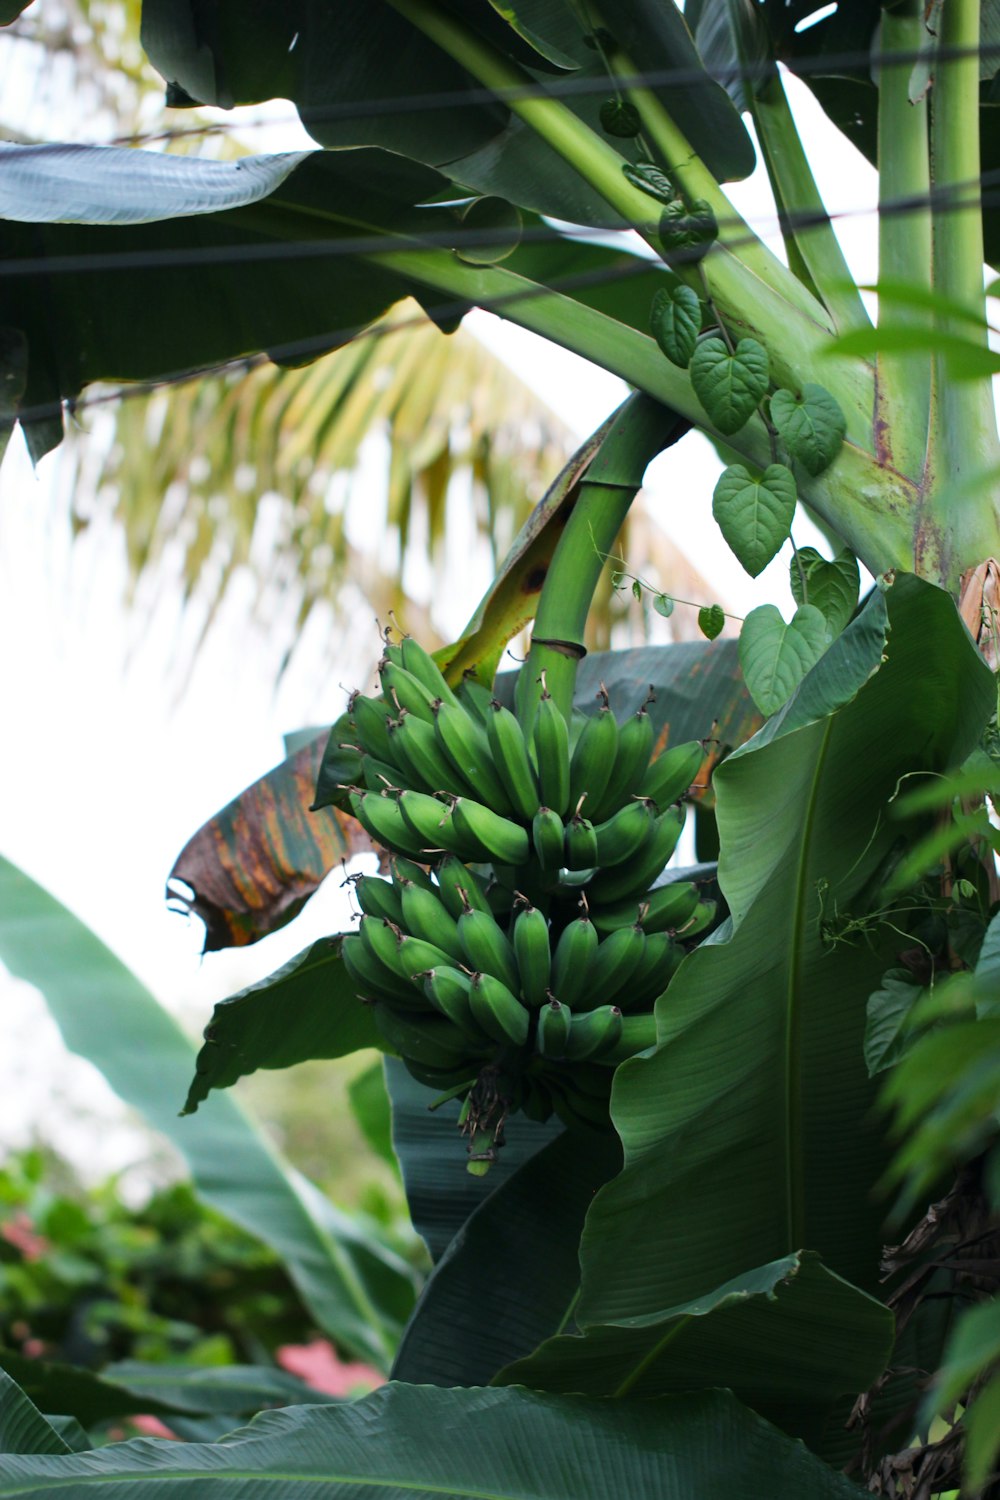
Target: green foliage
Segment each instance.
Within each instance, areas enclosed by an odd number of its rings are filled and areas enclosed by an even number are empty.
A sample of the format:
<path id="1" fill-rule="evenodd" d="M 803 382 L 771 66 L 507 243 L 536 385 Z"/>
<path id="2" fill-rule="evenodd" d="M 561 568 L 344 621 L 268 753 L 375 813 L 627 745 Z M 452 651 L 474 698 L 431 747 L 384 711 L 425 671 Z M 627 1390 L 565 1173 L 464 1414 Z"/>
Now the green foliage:
<path id="1" fill-rule="evenodd" d="M 724 470 L 715 487 L 712 506 L 713 514 L 727 543 L 750 576 L 756 577 L 778 552 L 789 535 L 795 512 L 797 493 L 794 478 L 785 465 L 770 464 L 761 474 L 751 474 L 743 465 L 731 465 Z"/>
<path id="2" fill-rule="evenodd" d="M 673 285 L 659 289 L 654 298 L 650 314 L 650 325 L 659 347 L 671 362 L 682 368 L 687 368 L 693 354 L 701 324 L 701 305 L 697 294 L 681 281 Z"/>
<path id="3" fill-rule="evenodd" d="M 773 714 L 784 705 L 806 674 L 820 659 L 827 644 L 827 627 L 823 614 L 811 604 L 798 606 L 790 622 L 786 622 L 775 605 L 759 605 L 746 617 L 740 638 L 740 663 L 749 690 L 761 712 L 766 715 Z"/>
<path id="4" fill-rule="evenodd" d="M 812 547 L 798 548 L 790 563 L 789 580 L 792 595 L 798 605 L 808 603 L 819 609 L 826 619 L 830 636 L 836 636 L 847 625 L 857 605 L 860 586 L 860 576 L 857 560 L 848 551 L 842 551 L 831 561 L 827 561 Z"/>
<path id="5" fill-rule="evenodd" d="M 812 475 L 818 475 L 834 461 L 845 436 L 846 422 L 838 403 L 824 388 L 813 383 L 807 383 L 800 394 L 779 388 L 770 398 L 769 409 L 771 420 L 789 452 Z"/>
<path id="6" fill-rule="evenodd" d="M 745 425 L 766 393 L 769 381 L 769 361 L 766 349 L 756 339 L 742 338 L 732 352 L 721 338 L 711 337 L 701 342 L 695 350 L 690 363 L 690 374 L 693 387 L 712 424 L 721 434 L 732 435 Z"/>

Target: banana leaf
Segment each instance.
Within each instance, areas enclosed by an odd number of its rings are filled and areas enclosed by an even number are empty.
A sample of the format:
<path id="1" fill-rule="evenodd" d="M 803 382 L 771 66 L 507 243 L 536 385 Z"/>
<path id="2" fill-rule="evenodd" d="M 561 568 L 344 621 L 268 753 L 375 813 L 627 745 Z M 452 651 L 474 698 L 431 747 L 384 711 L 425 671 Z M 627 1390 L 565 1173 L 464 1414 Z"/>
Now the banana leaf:
<path id="1" fill-rule="evenodd" d="M 411 1500 L 443 1494 L 463 1500 L 486 1495 L 502 1500 L 604 1500 L 614 1494 L 636 1500 L 769 1500 L 857 1500 L 866 1493 L 744 1408 L 726 1391 L 625 1404 L 554 1396 L 522 1390 L 448 1390 L 392 1384 L 358 1403 L 270 1412 L 217 1444 L 181 1444 L 145 1439 L 112 1444 L 88 1454 L 11 1454 L 0 1465 L 0 1499 L 54 1500 L 77 1487 L 114 1486 L 134 1500 L 149 1500 L 161 1491 L 176 1500 L 199 1500 L 207 1491 L 239 1494 L 242 1500 L 280 1500 L 292 1491 L 317 1497 L 334 1487 L 343 1500 L 362 1500 L 376 1492 L 385 1500 Z"/>
<path id="2" fill-rule="evenodd" d="M 881 863 L 894 836 L 883 811 L 903 774 L 945 770 L 969 754 L 995 704 L 992 676 L 972 645 L 949 595 L 904 574 L 883 594 L 877 592 L 777 716 L 718 769 L 715 779 L 722 847 L 718 879 L 733 916 L 684 962 L 657 1008 L 658 1051 L 623 1065 L 616 1074 L 611 1111 L 625 1147 L 625 1170 L 596 1197 L 582 1239 L 583 1284 L 577 1322 L 587 1332 L 702 1300 L 749 1270 L 809 1248 L 833 1271 L 867 1293 L 877 1293 L 884 1208 L 871 1195 L 887 1157 L 863 1057 L 866 1004 L 899 940 L 877 909 L 854 944 L 842 939 L 838 925 Z"/>
<path id="3" fill-rule="evenodd" d="M 564 1131 L 518 1166 L 463 1222 L 436 1265 L 401 1340 L 392 1374 L 395 1379 L 446 1386 L 487 1384 L 504 1365 L 528 1353 L 571 1320 L 579 1283 L 578 1245 L 585 1214 L 596 1190 L 621 1168 L 621 1145 L 613 1134 L 586 1136 Z M 522 1383 L 552 1390 L 547 1378 L 533 1379 L 530 1372 Z M 440 1143 L 429 1166 L 440 1160 Z"/>
<path id="4" fill-rule="evenodd" d="M 195 1048 L 155 998 L 88 928 L 19 869 L 0 857 L 0 960 L 15 974 L 41 990 L 69 1048 L 97 1066 L 118 1095 L 168 1138 L 187 1161 L 199 1196 L 278 1252 L 316 1323 L 345 1349 L 384 1369 L 414 1297 L 412 1273 L 396 1256 L 328 1203 L 309 1182 L 294 1172 L 263 1137 L 231 1096 L 217 1095 L 195 1118 L 179 1119 L 178 1110 L 195 1066 Z"/>

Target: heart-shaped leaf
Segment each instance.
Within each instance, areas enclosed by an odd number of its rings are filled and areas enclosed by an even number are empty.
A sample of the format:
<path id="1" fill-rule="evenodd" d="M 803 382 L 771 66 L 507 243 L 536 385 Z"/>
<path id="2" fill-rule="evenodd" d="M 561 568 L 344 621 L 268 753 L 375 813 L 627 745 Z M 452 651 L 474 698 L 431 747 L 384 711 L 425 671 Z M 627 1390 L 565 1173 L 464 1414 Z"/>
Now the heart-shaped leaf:
<path id="1" fill-rule="evenodd" d="M 857 604 L 860 590 L 860 573 L 856 558 L 846 548 L 832 561 L 827 561 L 814 547 L 799 548 L 790 565 L 790 587 L 797 604 L 808 603 L 818 608 L 826 618 L 831 634 L 838 635 L 849 621 Z"/>
<path id="2" fill-rule="evenodd" d="M 618 138 L 632 138 L 638 135 L 641 129 L 641 118 L 635 106 L 623 99 L 615 97 L 605 100 L 601 105 L 599 115 L 601 126 L 605 133 Z"/>
<path id="3" fill-rule="evenodd" d="M 771 420 L 789 451 L 812 475 L 818 475 L 833 462 L 845 436 L 846 424 L 844 415 L 836 399 L 821 386 L 807 382 L 799 395 L 787 389 L 776 390 L 770 401 Z"/>
<path id="4" fill-rule="evenodd" d="M 679 197 L 667 205 L 661 216 L 658 228 L 659 237 L 664 250 L 672 264 L 674 260 L 691 265 L 700 260 L 718 236 L 718 224 L 711 206 L 704 200 L 697 200 L 689 206 Z"/>
<path id="5" fill-rule="evenodd" d="M 769 375 L 769 363 L 766 350 L 757 340 L 750 338 L 741 339 L 732 354 L 721 338 L 713 337 L 703 341 L 695 350 L 690 363 L 690 376 L 695 392 L 712 422 L 719 432 L 728 435 L 735 433 L 747 422 L 767 390 Z"/>
<path id="6" fill-rule="evenodd" d="M 656 612 L 665 618 L 669 618 L 673 613 L 675 605 L 674 599 L 670 596 L 661 593 L 655 596 L 653 600 L 653 606 Z"/>
<path id="7" fill-rule="evenodd" d="M 799 606 L 790 622 L 785 622 L 776 606 L 767 604 L 754 609 L 745 619 L 739 642 L 740 663 L 748 689 L 761 712 L 768 716 L 776 712 L 789 698 L 804 676 L 823 654 L 828 640 L 827 623 L 821 612 L 812 605 Z"/>
<path id="8" fill-rule="evenodd" d="M 654 296 L 650 316 L 651 331 L 659 347 L 670 361 L 681 368 L 687 368 L 695 348 L 701 324 L 701 304 L 695 291 L 680 281 L 672 285 L 660 288 Z"/>
<path id="9" fill-rule="evenodd" d="M 713 494 L 713 514 L 728 545 L 749 574 L 755 578 L 773 558 L 789 535 L 797 499 L 796 484 L 790 471 L 783 465 L 771 464 L 760 474 L 754 474 L 742 465 L 730 465 L 719 478 Z"/>
<path id="10" fill-rule="evenodd" d="M 725 622 L 725 614 L 721 605 L 715 603 L 709 606 L 702 607 L 698 613 L 698 627 L 702 634 L 710 641 L 716 639 L 722 632 Z"/>

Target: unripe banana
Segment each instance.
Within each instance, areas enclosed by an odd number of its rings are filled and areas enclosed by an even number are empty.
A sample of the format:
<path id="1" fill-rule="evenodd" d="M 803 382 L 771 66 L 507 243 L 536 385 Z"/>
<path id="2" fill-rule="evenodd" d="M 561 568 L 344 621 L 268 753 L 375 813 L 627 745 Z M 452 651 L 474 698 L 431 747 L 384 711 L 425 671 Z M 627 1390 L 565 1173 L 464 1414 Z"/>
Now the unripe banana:
<path id="1" fill-rule="evenodd" d="M 472 670 L 467 669 L 457 690 L 457 695 L 460 703 L 470 715 L 485 727 L 488 721 L 490 704 L 493 696 L 491 690 L 476 678 Z"/>
<path id="2" fill-rule="evenodd" d="M 450 1021 L 432 1012 L 424 1016 L 414 1017 L 401 1014 L 385 1002 L 378 1001 L 372 1008 L 376 1025 L 384 1038 L 399 1055 L 426 1068 L 447 1070 L 460 1069 L 467 1065 L 469 1047 L 468 1040 Z"/>
<path id="3" fill-rule="evenodd" d="M 639 922 L 646 934 L 665 932 L 678 929 L 691 919 L 699 903 L 699 888 L 691 882 L 674 881 L 643 893 L 641 899 L 626 900 L 607 906 L 594 907 L 593 921 L 599 932 L 604 933 Z"/>
<path id="4" fill-rule="evenodd" d="M 401 901 L 402 915 L 402 925 L 406 932 L 431 944 L 444 951 L 451 959 L 461 963 L 465 959 L 456 924 L 437 894 L 423 889 L 411 883 L 403 885 Z"/>
<path id="5" fill-rule="evenodd" d="M 382 919 L 386 918 L 398 925 L 402 924 L 402 907 L 399 890 L 389 881 L 375 876 L 361 876 L 354 881 L 354 895 L 362 912 L 366 915 Z"/>
<path id="6" fill-rule="evenodd" d="M 427 891 L 435 892 L 437 888 L 424 866 L 404 857 L 397 855 L 393 855 L 389 862 L 390 873 L 395 884 L 401 888 L 404 883 L 408 881 Z"/>
<path id="7" fill-rule="evenodd" d="M 565 828 L 564 839 L 563 861 L 567 869 L 575 871 L 593 869 L 601 863 L 598 853 L 598 844 L 596 831 L 593 824 L 583 816 L 579 808 Z"/>
<path id="8" fill-rule="evenodd" d="M 544 914 L 534 906 L 528 904 L 523 906 L 515 919 L 513 929 L 513 946 L 520 982 L 520 994 L 526 1006 L 534 1009 L 540 1007 L 545 1001 L 550 982 L 551 954 L 548 922 Z"/>
<path id="9" fill-rule="evenodd" d="M 573 1009 L 591 1010 L 614 1001 L 638 967 L 643 955 L 646 936 L 640 927 L 634 926 L 618 929 L 601 942 L 589 970 L 584 993 L 577 1002 Z"/>
<path id="10" fill-rule="evenodd" d="M 519 974 L 514 950 L 509 940 L 491 913 L 475 909 L 470 906 L 458 919 L 457 930 L 465 959 L 473 969 L 500 979 L 516 995 L 519 988 Z"/>
<path id="11" fill-rule="evenodd" d="M 552 1096 L 544 1082 L 537 1078 L 525 1077 L 524 1088 L 520 1107 L 523 1114 L 535 1123 L 544 1123 L 551 1117 L 553 1110 Z"/>
<path id="12" fill-rule="evenodd" d="M 554 996 L 567 1005 L 574 1006 L 585 992 L 589 982 L 589 970 L 598 950 L 598 935 L 589 917 L 585 915 L 567 924 L 557 942 L 552 961 L 552 989 Z"/>
<path id="13" fill-rule="evenodd" d="M 430 969 L 449 966 L 454 962 L 453 955 L 433 943 L 413 935 L 404 933 L 400 936 L 398 944 L 398 964 L 402 973 L 422 988 L 421 981 L 416 977 Z"/>
<path id="14" fill-rule="evenodd" d="M 361 758 L 361 773 L 366 788 L 370 791 L 381 794 L 392 788 L 398 788 L 403 773 L 396 764 L 381 760 L 364 753 Z"/>
<path id="15" fill-rule="evenodd" d="M 401 817 L 425 852 L 451 852 L 467 857 L 478 857 L 478 850 L 470 850 L 469 842 L 456 827 L 453 814 L 455 806 L 409 788 L 401 793 L 398 800 Z"/>
<path id="16" fill-rule="evenodd" d="M 622 1031 L 619 1039 L 615 1044 L 602 1054 L 599 1060 L 604 1065 L 615 1066 L 631 1057 L 656 1045 L 656 1022 L 653 1014 L 625 1015 L 622 1020 Z"/>
<path id="17" fill-rule="evenodd" d="M 573 750 L 570 768 L 570 806 L 578 806 L 581 798 L 585 796 L 588 815 L 599 805 L 612 773 L 617 753 L 618 725 L 608 705 L 606 692 L 602 689 L 603 705 L 596 714 L 588 716 Z"/>
<path id="18" fill-rule="evenodd" d="M 606 819 L 629 800 L 638 790 L 647 770 L 653 746 L 654 737 L 652 723 L 644 706 L 619 727 L 617 749 L 614 765 L 603 795 L 588 808 L 591 819 L 596 823 Z"/>
<path id="19" fill-rule="evenodd" d="M 403 1062 L 411 1076 L 419 1083 L 449 1098 L 471 1088 L 475 1085 L 480 1064 L 475 1061 L 463 1061 L 451 1068 L 434 1068 L 425 1066 L 409 1058 L 403 1057 Z"/>
<path id="20" fill-rule="evenodd" d="M 611 1127 L 607 1103 L 593 1098 L 574 1088 L 570 1075 L 551 1088 L 554 1110 L 569 1130 L 585 1133 L 607 1133 Z"/>
<path id="21" fill-rule="evenodd" d="M 655 801 L 661 810 L 686 794 L 699 773 L 704 757 L 704 751 L 700 741 L 690 741 L 666 750 L 652 761 L 640 785 L 640 794 Z"/>
<path id="22" fill-rule="evenodd" d="M 380 680 L 387 701 L 395 706 L 397 710 L 404 709 L 429 723 L 433 723 L 435 698 L 419 680 L 402 667 L 390 662 L 383 662 L 380 666 Z"/>
<path id="23" fill-rule="evenodd" d="M 536 1035 L 536 1049 L 542 1056 L 551 1060 L 558 1060 L 565 1057 L 572 1016 L 570 1008 L 553 997 L 538 1012 Z"/>
<path id="24" fill-rule="evenodd" d="M 349 797 L 352 812 L 372 838 L 388 848 L 409 856 L 420 856 L 423 851 L 423 843 L 410 824 L 404 820 L 397 800 L 374 792 L 353 792 Z"/>
<path id="25" fill-rule="evenodd" d="M 675 926 L 675 936 L 686 943 L 704 931 L 712 922 L 716 916 L 717 904 L 714 900 L 699 902 L 686 922 Z"/>
<path id="26" fill-rule="evenodd" d="M 400 645 L 401 661 L 402 667 L 423 684 L 433 699 L 438 698 L 455 706 L 459 706 L 459 701 L 433 658 L 413 636 L 404 636 Z"/>
<path id="27" fill-rule="evenodd" d="M 341 954 L 344 964 L 356 986 L 358 995 L 365 1000 L 386 1000 L 406 1008 L 427 1009 L 411 985 L 373 955 L 359 934 L 352 934 L 342 939 Z"/>
<path id="28" fill-rule="evenodd" d="M 622 1012 L 617 1006 L 606 1004 L 584 1013 L 579 1013 L 572 1016 L 566 1047 L 566 1056 L 571 1060 L 597 1058 L 606 1053 L 619 1041 L 622 1033 Z"/>
<path id="29" fill-rule="evenodd" d="M 481 724 L 470 716 L 461 706 L 440 703 L 435 706 L 435 730 L 443 752 L 464 780 L 475 792 L 475 796 L 499 814 L 507 816 L 514 810 L 494 763 L 486 732 Z"/>
<path id="30" fill-rule="evenodd" d="M 447 855 L 436 869 L 441 898 L 450 916 L 457 920 L 468 905 L 487 911 L 492 910 L 483 881 L 455 855 Z"/>
<path id="31" fill-rule="evenodd" d="M 443 792 L 455 795 L 465 795 L 470 788 L 442 753 L 433 726 L 404 709 L 398 719 L 391 720 L 389 725 L 390 747 L 393 758 L 402 769 L 411 788 L 428 793 Z"/>
<path id="32" fill-rule="evenodd" d="M 475 973 L 472 979 L 470 994 L 472 1014 L 480 1026 L 496 1041 L 522 1047 L 527 1042 L 530 1022 L 529 1013 L 506 984 L 500 979 L 490 973 Z"/>
<path id="33" fill-rule="evenodd" d="M 603 869 L 620 864 L 636 856 L 652 833 L 656 814 L 654 805 L 646 800 L 634 799 L 628 802 L 607 820 L 597 825 L 595 831 L 597 857 L 592 863 Z"/>
<path id="34" fill-rule="evenodd" d="M 534 724 L 533 739 L 541 804 L 550 808 L 561 817 L 568 811 L 570 795 L 568 729 L 567 722 L 544 685 Z"/>
<path id="35" fill-rule="evenodd" d="M 453 818 L 456 829 L 466 836 L 470 845 L 476 844 L 478 852 L 464 857 L 491 860 L 501 864 L 520 865 L 527 861 L 530 851 L 529 838 L 524 828 L 479 802 L 468 798 L 461 798 L 454 803 Z"/>
<path id="36" fill-rule="evenodd" d="M 540 802 L 538 786 L 528 753 L 528 747 L 520 723 L 512 713 L 493 699 L 489 706 L 486 727 L 489 746 L 497 771 L 503 782 L 513 808 L 517 815 L 527 821 L 534 817 Z"/>
<path id="37" fill-rule="evenodd" d="M 548 806 L 541 806 L 535 815 L 532 824 L 532 841 L 536 856 L 543 870 L 556 871 L 562 867 L 564 855 L 564 828 L 561 816 Z"/>
<path id="38" fill-rule="evenodd" d="M 647 934 L 642 958 L 617 1002 L 623 1011 L 633 1012 L 649 1007 L 667 988 L 671 979 L 685 956 L 684 950 L 671 934 L 665 931 Z"/>
<path id="39" fill-rule="evenodd" d="M 636 857 L 627 863 L 599 872 L 588 888 L 588 897 L 594 903 L 607 904 L 643 896 L 655 878 L 661 874 L 673 852 L 684 824 L 684 812 L 682 807 L 670 806 L 656 821 L 652 833 Z"/>
<path id="40" fill-rule="evenodd" d="M 382 761 L 391 761 L 388 727 L 389 710 L 386 704 L 357 693 L 350 700 L 350 713 L 354 721 L 362 750 Z"/>
<path id="41" fill-rule="evenodd" d="M 388 920 L 364 916 L 359 925 L 359 933 L 366 948 L 373 957 L 402 981 L 408 981 L 410 977 L 403 968 L 400 958 L 399 946 L 402 935 L 400 928 Z"/>
<path id="42" fill-rule="evenodd" d="M 444 1015 L 466 1035 L 472 1044 L 481 1048 L 488 1039 L 472 1012 L 470 996 L 471 975 L 453 967 L 443 966 L 427 971 L 421 976 L 426 996 L 434 1008 Z"/>

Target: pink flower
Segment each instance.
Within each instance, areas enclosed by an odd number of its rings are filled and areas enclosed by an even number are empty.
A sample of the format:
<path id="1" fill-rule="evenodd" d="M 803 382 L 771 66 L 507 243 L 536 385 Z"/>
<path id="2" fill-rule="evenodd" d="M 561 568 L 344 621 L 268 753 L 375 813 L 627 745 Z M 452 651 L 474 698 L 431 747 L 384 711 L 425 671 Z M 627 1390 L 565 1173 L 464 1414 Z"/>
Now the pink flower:
<path id="1" fill-rule="evenodd" d="M 385 1383 L 385 1377 L 372 1367 L 359 1363 L 342 1362 L 330 1342 L 324 1339 L 317 1339 L 305 1345 L 287 1345 L 277 1349 L 276 1358 L 279 1365 L 315 1389 L 334 1396 L 343 1397 L 365 1393 Z"/>

